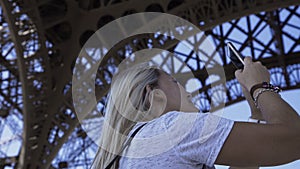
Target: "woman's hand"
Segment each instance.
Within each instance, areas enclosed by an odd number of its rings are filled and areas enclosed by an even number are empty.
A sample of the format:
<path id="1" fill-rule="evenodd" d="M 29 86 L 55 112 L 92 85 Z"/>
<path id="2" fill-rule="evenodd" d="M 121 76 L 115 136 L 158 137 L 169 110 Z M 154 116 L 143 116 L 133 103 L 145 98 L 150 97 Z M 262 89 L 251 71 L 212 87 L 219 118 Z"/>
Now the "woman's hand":
<path id="1" fill-rule="evenodd" d="M 260 120 L 264 120 L 263 116 L 260 110 L 256 107 L 252 98 L 249 91 L 244 87 L 242 85 L 242 90 L 245 97 L 249 105 L 251 110 L 251 114 L 250 118 Z"/>
<path id="2" fill-rule="evenodd" d="M 267 122 L 268 123 L 264 125 L 253 123 L 235 122 L 233 127 L 220 152 L 215 163 L 223 165 L 241 166 L 270 166 L 279 165 L 300 159 L 300 118 L 296 111 L 276 93 L 269 91 L 261 94 L 257 103 L 263 115 Z M 258 62 L 252 62 L 251 58 L 248 57 L 244 59 L 245 63 L 244 70 L 239 70 L 235 73 L 237 80 L 245 87 L 246 95 L 253 85 L 264 82 L 270 82 L 270 75 L 267 69 Z"/>
<path id="3" fill-rule="evenodd" d="M 251 88 L 253 85 L 264 82 L 270 82 L 270 74 L 265 66 L 262 65 L 261 62 L 253 62 L 251 57 L 246 57 L 244 60 L 245 63 L 244 68 L 243 70 L 237 70 L 235 73 L 235 75 L 240 84 L 245 87 L 249 92 Z"/>

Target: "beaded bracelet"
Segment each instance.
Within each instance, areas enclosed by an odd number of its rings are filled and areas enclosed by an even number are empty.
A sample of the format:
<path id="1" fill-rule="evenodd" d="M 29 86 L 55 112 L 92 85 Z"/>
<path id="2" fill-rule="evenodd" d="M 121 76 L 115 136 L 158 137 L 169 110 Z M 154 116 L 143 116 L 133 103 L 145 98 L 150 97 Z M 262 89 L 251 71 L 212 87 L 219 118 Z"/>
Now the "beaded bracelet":
<path id="1" fill-rule="evenodd" d="M 273 89 L 276 93 L 277 91 L 277 93 L 281 91 L 281 88 L 276 86 L 274 86 L 271 84 L 267 82 L 263 82 L 252 86 L 250 90 L 250 94 L 253 100 L 254 100 L 254 96 L 253 95 L 255 90 L 260 89 L 258 88 Z"/>
<path id="2" fill-rule="evenodd" d="M 256 107 L 258 108 L 258 99 L 259 97 L 262 93 L 270 91 L 271 92 L 278 93 L 282 90 L 278 90 L 273 88 L 263 88 L 259 89 L 259 91 L 254 98 L 254 102 Z"/>

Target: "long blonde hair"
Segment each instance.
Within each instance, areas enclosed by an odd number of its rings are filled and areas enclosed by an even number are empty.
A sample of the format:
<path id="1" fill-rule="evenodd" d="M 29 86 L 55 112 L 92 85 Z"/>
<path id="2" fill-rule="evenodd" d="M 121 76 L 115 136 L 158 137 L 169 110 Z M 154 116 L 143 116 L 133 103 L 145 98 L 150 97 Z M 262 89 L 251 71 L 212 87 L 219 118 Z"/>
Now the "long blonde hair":
<path id="1" fill-rule="evenodd" d="M 152 100 L 147 98 L 151 98 L 151 92 L 146 91 L 146 86 L 149 85 L 153 89 L 157 88 L 158 82 L 158 78 L 160 73 L 158 67 L 152 67 L 146 66 L 144 64 L 135 66 L 120 72 L 116 75 L 112 82 L 110 91 L 108 97 L 108 101 L 106 106 L 106 110 L 104 123 L 102 129 L 100 141 L 100 146 L 93 163 L 91 169 L 101 169 L 106 167 L 112 160 L 115 156 L 119 154 L 122 147 L 127 138 L 128 134 L 137 122 L 145 121 L 150 120 L 148 115 Z M 112 168 L 117 169 L 118 167 L 118 160 L 113 164 Z"/>

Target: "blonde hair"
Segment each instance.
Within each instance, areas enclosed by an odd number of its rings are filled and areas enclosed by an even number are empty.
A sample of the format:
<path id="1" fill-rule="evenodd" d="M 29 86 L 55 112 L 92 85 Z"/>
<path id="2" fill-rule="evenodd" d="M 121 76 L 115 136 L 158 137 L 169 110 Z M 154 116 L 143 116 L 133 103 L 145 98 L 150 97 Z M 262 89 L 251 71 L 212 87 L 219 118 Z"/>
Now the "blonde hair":
<path id="1" fill-rule="evenodd" d="M 151 120 L 151 115 L 149 115 L 149 112 L 152 100 L 147 98 L 151 98 L 151 92 L 146 90 L 147 85 L 149 85 L 151 89 L 155 89 L 158 84 L 158 78 L 160 73 L 158 68 L 156 67 L 145 66 L 145 64 L 140 64 L 137 66 L 135 66 L 120 72 L 115 76 L 112 82 L 110 91 L 108 97 L 108 101 L 106 106 L 106 110 L 104 123 L 102 129 L 100 141 L 100 146 L 93 163 L 91 169 L 101 169 L 106 167 L 112 160 L 116 155 L 120 155 L 120 151 L 123 145 L 127 138 L 128 134 L 137 122 Z M 113 164 L 112 168 L 118 168 L 119 161 L 117 161 Z"/>

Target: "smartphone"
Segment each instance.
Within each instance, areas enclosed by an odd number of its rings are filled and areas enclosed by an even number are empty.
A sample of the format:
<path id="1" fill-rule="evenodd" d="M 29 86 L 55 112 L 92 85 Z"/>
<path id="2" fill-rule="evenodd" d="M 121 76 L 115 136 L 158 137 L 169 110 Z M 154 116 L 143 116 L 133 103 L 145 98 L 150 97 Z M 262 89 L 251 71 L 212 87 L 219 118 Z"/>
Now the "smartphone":
<path id="1" fill-rule="evenodd" d="M 244 67 L 244 59 L 245 57 L 241 55 L 238 51 L 233 45 L 231 42 L 229 42 L 225 45 L 227 45 L 227 55 L 230 59 L 235 67 L 238 69 L 243 69 Z"/>

